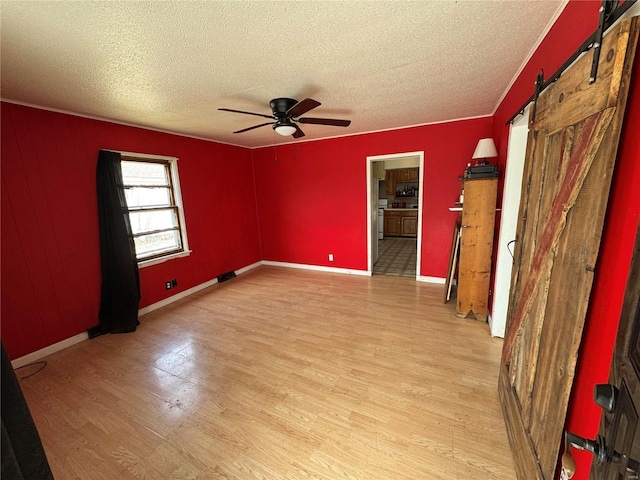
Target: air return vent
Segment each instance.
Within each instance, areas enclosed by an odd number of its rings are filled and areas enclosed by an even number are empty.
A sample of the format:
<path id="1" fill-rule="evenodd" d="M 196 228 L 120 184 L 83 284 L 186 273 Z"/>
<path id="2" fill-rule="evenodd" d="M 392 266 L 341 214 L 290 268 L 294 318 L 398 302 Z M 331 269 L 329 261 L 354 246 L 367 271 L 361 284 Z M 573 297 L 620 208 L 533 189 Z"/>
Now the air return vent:
<path id="1" fill-rule="evenodd" d="M 221 283 L 236 277 L 236 275 L 234 271 L 230 271 L 230 272 L 225 273 L 218 276 L 217 279 L 218 283 Z"/>

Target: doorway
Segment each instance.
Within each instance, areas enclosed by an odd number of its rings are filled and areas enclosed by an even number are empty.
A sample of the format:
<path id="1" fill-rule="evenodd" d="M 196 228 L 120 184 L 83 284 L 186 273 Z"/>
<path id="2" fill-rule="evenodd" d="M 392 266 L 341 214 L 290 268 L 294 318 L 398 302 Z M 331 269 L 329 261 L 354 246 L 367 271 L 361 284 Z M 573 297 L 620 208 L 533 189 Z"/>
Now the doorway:
<path id="1" fill-rule="evenodd" d="M 367 157 L 367 215 L 368 275 L 379 274 L 420 278 L 420 264 L 422 240 L 422 214 L 424 151 L 419 151 Z M 393 199 L 393 192 L 386 196 L 386 190 L 380 191 L 380 182 L 383 171 L 418 167 L 418 192 L 413 204 L 405 201 L 403 205 L 398 207 L 398 212 L 405 210 L 414 217 L 404 220 L 408 226 L 412 221 L 417 224 L 415 237 L 392 236 L 383 236 L 379 239 L 379 230 L 383 233 L 384 227 L 379 223 L 384 221 L 384 212 L 393 208 L 393 201 L 387 201 L 387 207 L 379 207 L 380 197 L 384 198 L 380 205 L 385 204 L 384 200 Z M 383 163 L 385 170 L 380 168 Z"/>

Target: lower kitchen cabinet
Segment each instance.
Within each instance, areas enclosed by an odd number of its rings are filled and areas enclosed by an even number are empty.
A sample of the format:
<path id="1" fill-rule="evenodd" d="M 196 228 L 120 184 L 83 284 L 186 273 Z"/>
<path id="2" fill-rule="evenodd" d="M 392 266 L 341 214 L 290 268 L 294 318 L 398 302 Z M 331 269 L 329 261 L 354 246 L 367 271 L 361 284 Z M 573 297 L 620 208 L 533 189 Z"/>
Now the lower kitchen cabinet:
<path id="1" fill-rule="evenodd" d="M 417 237 L 418 212 L 417 209 L 408 209 L 406 210 L 385 210 L 384 215 L 384 236 L 396 236 Z"/>
<path id="2" fill-rule="evenodd" d="M 384 221 L 384 236 L 401 236 L 401 217 L 397 216 L 389 215 L 388 216 L 385 210 Z"/>
<path id="3" fill-rule="evenodd" d="M 418 222 L 417 216 L 403 216 L 401 223 L 401 236 L 417 236 L 417 220 Z"/>

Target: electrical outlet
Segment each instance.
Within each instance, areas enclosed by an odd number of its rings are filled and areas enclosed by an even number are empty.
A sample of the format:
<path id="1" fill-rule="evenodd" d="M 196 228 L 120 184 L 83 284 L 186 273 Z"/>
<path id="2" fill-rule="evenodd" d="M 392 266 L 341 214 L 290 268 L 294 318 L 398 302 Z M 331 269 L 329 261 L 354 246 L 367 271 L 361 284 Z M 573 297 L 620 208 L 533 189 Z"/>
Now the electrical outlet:
<path id="1" fill-rule="evenodd" d="M 172 288 L 174 288 L 178 286 L 177 279 L 173 279 L 172 278 L 171 283 Z"/>
<path id="2" fill-rule="evenodd" d="M 165 288 L 168 290 L 172 288 L 172 283 L 171 281 L 167 281 L 166 283 L 165 281 Z"/>
<path id="3" fill-rule="evenodd" d="M 328 257 L 329 261 L 332 262 L 334 261 L 334 257 L 333 254 L 329 254 Z"/>

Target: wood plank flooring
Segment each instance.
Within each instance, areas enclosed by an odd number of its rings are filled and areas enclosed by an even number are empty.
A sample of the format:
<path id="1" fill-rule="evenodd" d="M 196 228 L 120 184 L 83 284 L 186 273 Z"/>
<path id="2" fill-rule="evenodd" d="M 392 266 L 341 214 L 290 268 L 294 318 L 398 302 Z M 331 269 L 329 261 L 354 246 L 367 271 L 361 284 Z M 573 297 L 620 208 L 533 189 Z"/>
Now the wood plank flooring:
<path id="1" fill-rule="evenodd" d="M 455 317 L 455 306 L 442 304 L 442 286 L 419 283 L 409 278 L 384 276 L 362 277 L 263 266 L 142 317 L 137 333 L 97 337 L 47 357 L 48 367 L 21 382 L 56 479 L 287 479 L 415 480 L 420 479 L 515 479 L 497 392 L 497 382 L 502 340 L 490 337 L 487 324 Z M 27 369 L 18 371 L 18 377 L 28 375 Z"/>

